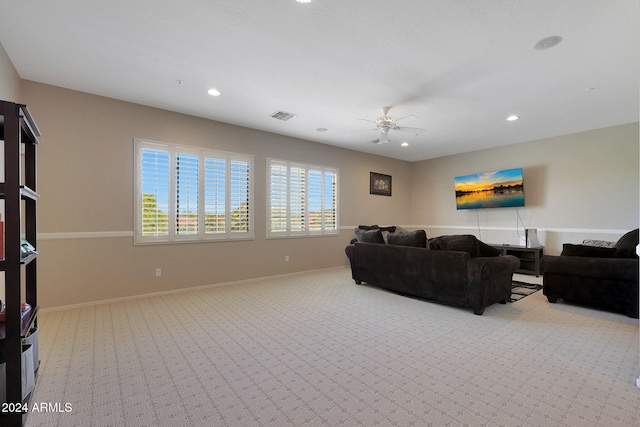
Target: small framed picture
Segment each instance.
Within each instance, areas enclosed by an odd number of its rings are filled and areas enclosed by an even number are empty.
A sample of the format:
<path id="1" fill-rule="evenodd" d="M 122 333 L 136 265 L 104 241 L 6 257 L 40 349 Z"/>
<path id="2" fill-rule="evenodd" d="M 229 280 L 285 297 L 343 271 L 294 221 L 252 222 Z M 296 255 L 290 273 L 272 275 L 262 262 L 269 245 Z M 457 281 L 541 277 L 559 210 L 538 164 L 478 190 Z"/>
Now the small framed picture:
<path id="1" fill-rule="evenodd" d="M 392 176 L 373 172 L 370 172 L 370 194 L 388 196 L 392 196 Z"/>

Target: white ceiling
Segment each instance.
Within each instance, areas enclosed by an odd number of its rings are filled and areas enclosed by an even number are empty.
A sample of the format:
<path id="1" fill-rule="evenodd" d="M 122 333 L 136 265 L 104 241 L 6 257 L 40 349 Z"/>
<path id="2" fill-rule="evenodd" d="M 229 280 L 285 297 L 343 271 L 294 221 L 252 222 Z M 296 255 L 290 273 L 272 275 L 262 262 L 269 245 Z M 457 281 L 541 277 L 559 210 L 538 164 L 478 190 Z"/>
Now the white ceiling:
<path id="1" fill-rule="evenodd" d="M 414 161 L 637 121 L 639 115 L 640 13 L 638 0 L 313 0 L 309 5 L 290 0 L 107 0 L 0 0 L 0 40 L 21 78 L 243 126 L 400 159 Z M 376 120 L 384 106 L 391 106 L 391 117 L 419 116 L 406 125 L 427 129 L 421 136 L 391 131 L 392 142 L 378 145 L 369 142 L 380 136 L 376 131 L 349 134 L 373 127 L 357 119 Z M 533 47 L 539 40 L 557 34 L 564 40 L 552 49 L 538 50 Z M 296 114 L 293 119 L 283 122 L 270 117 L 277 109 Z M 223 94 L 215 98 L 206 93 L 213 86 Z M 518 114 L 521 120 L 506 122 L 507 115 Z M 409 147 L 400 147 L 401 141 L 409 141 Z"/>

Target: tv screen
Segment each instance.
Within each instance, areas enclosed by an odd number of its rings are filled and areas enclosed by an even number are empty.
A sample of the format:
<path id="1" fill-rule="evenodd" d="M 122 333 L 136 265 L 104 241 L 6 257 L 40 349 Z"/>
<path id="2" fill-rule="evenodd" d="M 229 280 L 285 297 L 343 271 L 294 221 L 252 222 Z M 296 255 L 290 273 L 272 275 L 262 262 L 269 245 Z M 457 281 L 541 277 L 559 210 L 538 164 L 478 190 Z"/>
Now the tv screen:
<path id="1" fill-rule="evenodd" d="M 522 168 L 505 170 L 455 177 L 456 206 L 458 210 L 465 209 L 496 208 L 524 206 L 524 192 Z"/>

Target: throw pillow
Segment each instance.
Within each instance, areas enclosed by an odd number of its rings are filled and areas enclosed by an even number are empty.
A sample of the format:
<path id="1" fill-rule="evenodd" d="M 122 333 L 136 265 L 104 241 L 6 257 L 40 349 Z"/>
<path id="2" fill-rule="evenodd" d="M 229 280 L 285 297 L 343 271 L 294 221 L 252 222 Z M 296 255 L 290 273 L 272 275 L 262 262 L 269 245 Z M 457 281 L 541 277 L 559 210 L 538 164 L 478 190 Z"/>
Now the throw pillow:
<path id="1" fill-rule="evenodd" d="M 473 257 L 479 256 L 479 250 L 478 250 L 475 237 L 470 235 L 445 235 L 447 236 L 442 236 L 429 240 L 429 248 L 436 250 L 447 250 L 468 252 Z"/>
<path id="2" fill-rule="evenodd" d="M 584 245 L 568 244 L 563 244 L 563 248 L 561 256 L 570 256 L 587 257 L 606 258 L 611 258 L 617 250 L 614 248 L 600 247 Z"/>
<path id="3" fill-rule="evenodd" d="M 636 247 L 639 243 L 639 229 L 635 229 L 627 233 L 620 238 L 616 243 L 614 247 L 616 251 L 612 257 L 619 258 L 637 258 Z"/>
<path id="4" fill-rule="evenodd" d="M 364 225 L 360 225 L 359 224 L 358 229 L 365 230 L 370 230 L 379 229 L 379 226 L 377 225 L 368 226 Z"/>
<path id="5" fill-rule="evenodd" d="M 583 240 L 582 245 L 592 246 L 599 247 L 604 247 L 609 248 L 614 247 L 614 246 L 616 242 L 604 241 L 602 240 L 587 239 Z"/>
<path id="6" fill-rule="evenodd" d="M 472 258 L 479 257 L 488 257 L 499 256 L 501 255 L 501 251 L 482 242 L 472 235 L 448 235 L 430 239 L 429 240 L 429 248 L 436 250 L 443 250 L 460 251 L 469 253 Z"/>
<path id="7" fill-rule="evenodd" d="M 472 258 L 480 256 L 480 254 L 477 243 L 475 237 L 471 236 L 461 236 L 464 238 L 453 239 L 448 242 L 446 246 L 446 250 L 468 252 Z"/>
<path id="8" fill-rule="evenodd" d="M 427 239 L 425 230 L 416 230 L 416 231 L 404 233 L 390 233 L 388 236 L 388 244 L 393 245 L 411 246 L 423 248 L 427 248 Z"/>
<path id="9" fill-rule="evenodd" d="M 396 231 L 396 226 L 381 227 L 377 225 L 368 226 L 364 225 L 361 225 L 357 228 L 364 230 L 371 230 L 380 229 L 381 231 L 394 232 Z"/>
<path id="10" fill-rule="evenodd" d="M 434 238 L 429 238 L 427 242 L 427 247 L 432 250 L 443 250 L 444 248 L 444 243 L 442 239 L 442 237 L 438 237 Z"/>
<path id="11" fill-rule="evenodd" d="M 359 242 L 370 243 L 377 243 L 384 244 L 385 242 L 383 238 L 382 233 L 380 229 L 364 230 L 359 228 L 355 230 L 355 234 L 356 238 Z"/>
<path id="12" fill-rule="evenodd" d="M 381 230 L 384 242 L 384 243 L 388 243 L 388 234 L 396 232 L 397 227 L 395 226 L 381 227 L 377 225 L 365 226 L 367 225 L 361 225 L 357 228 L 363 230 Z"/>
<path id="13" fill-rule="evenodd" d="M 501 250 L 498 249 L 483 242 L 479 240 L 477 240 L 478 247 L 479 251 L 481 257 L 492 257 L 501 256 L 502 254 Z"/>

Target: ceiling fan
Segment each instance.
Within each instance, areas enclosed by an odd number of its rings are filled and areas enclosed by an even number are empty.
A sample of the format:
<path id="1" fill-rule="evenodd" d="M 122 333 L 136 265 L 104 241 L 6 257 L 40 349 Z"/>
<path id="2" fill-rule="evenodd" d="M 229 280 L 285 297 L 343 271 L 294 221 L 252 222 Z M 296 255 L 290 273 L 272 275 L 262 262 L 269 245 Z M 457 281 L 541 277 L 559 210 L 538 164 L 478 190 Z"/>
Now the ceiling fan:
<path id="1" fill-rule="evenodd" d="M 371 142 L 378 144 L 389 142 L 389 131 L 391 130 L 412 133 L 415 135 L 421 134 L 426 129 L 412 127 L 400 126 L 400 123 L 405 123 L 409 121 L 417 119 L 417 116 L 413 115 L 406 116 L 399 119 L 388 116 L 389 111 L 392 107 L 383 107 L 382 111 L 384 115 L 373 121 L 365 119 L 360 119 L 358 120 L 374 124 L 376 127 L 372 129 L 368 129 L 363 131 L 355 132 L 356 133 L 366 132 L 378 130 L 380 131 L 380 138 L 372 141 Z"/>

